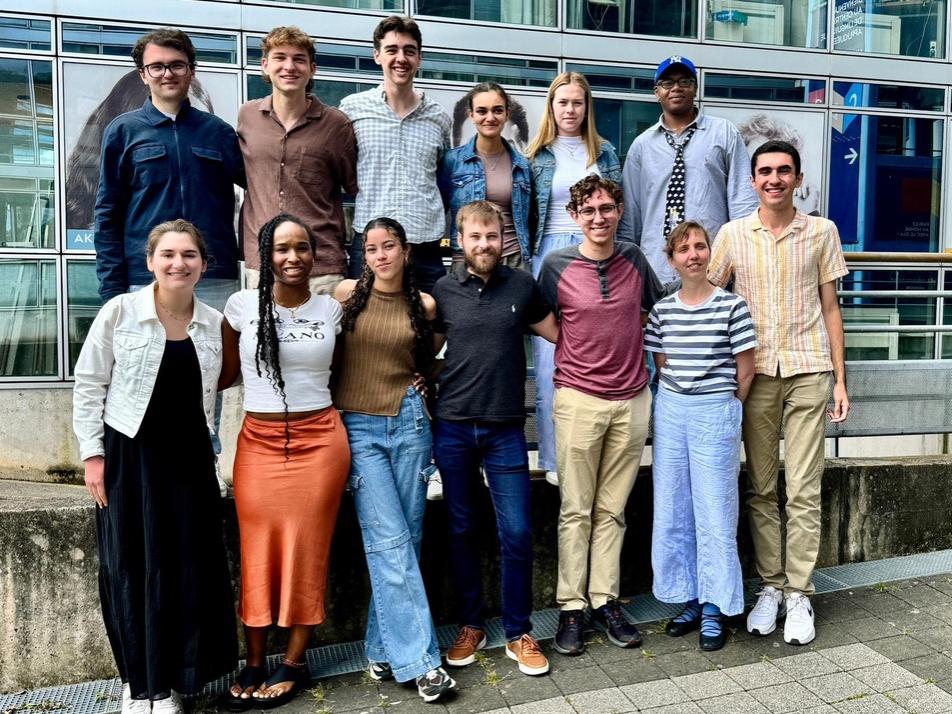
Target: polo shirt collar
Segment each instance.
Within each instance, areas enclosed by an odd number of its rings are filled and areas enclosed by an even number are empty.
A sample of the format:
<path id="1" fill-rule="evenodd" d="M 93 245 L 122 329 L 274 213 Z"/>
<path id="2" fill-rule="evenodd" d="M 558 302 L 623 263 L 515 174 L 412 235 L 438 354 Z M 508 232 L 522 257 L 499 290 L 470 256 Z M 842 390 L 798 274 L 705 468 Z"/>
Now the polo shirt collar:
<path id="1" fill-rule="evenodd" d="M 784 237 L 789 234 L 801 231 L 805 228 L 807 221 L 807 216 L 797 208 L 794 217 L 783 233 L 780 238 Z M 759 207 L 750 215 L 750 226 L 752 230 L 762 230 L 773 235 L 763 224 L 759 216 Z"/>
<path id="2" fill-rule="evenodd" d="M 173 121 L 168 116 L 157 109 L 151 101 L 151 97 L 147 97 L 142 107 L 142 109 L 150 123 L 154 126 L 158 126 L 164 123 Z M 179 120 L 184 119 L 191 107 L 190 102 L 187 97 L 183 102 L 176 117 Z"/>
<path id="3" fill-rule="evenodd" d="M 695 106 L 695 117 L 692 123 L 683 128 L 682 133 L 693 126 L 700 130 L 706 130 L 708 127 L 709 121 L 705 115 Z M 657 131 L 665 131 L 670 133 L 674 133 L 664 125 L 663 113 L 656 124 L 653 128 Z"/>
<path id="4" fill-rule="evenodd" d="M 461 285 L 465 284 L 472 278 L 482 280 L 480 277 L 470 273 L 465 263 L 463 263 L 457 270 L 455 276 Z M 500 268 L 501 263 L 497 263 L 496 267 L 490 275 L 488 280 L 483 283 L 487 285 L 491 282 L 499 281 L 501 273 Z"/>
<path id="5" fill-rule="evenodd" d="M 309 119 L 313 119 L 320 118 L 324 112 L 325 106 L 315 95 L 308 93 L 306 94 L 309 104 L 304 116 Z M 273 95 L 269 94 L 261 100 L 259 107 L 260 111 L 271 114 L 273 110 Z"/>

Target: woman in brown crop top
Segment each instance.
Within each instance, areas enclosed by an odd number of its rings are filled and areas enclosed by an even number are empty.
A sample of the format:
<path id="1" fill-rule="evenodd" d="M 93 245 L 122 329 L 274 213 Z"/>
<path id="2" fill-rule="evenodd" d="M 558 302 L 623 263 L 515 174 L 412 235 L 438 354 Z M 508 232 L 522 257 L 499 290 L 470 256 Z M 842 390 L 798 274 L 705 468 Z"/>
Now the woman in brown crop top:
<path id="1" fill-rule="evenodd" d="M 429 420 L 421 395 L 413 387 L 415 375 L 428 373 L 433 361 L 431 321 L 436 313 L 435 300 L 417 289 L 410 266 L 411 254 L 403 227 L 391 218 L 377 218 L 366 225 L 364 237 L 364 270 L 359 280 L 345 280 L 336 288 L 335 297 L 343 304 L 342 343 L 334 402 L 343 413 L 352 455 L 349 484 L 360 523 L 372 589 L 365 643 L 370 676 L 376 680 L 395 679 L 400 682 L 414 680 L 424 701 L 434 701 L 456 684 L 442 668 L 436 635 L 418 563 L 432 442 Z"/>

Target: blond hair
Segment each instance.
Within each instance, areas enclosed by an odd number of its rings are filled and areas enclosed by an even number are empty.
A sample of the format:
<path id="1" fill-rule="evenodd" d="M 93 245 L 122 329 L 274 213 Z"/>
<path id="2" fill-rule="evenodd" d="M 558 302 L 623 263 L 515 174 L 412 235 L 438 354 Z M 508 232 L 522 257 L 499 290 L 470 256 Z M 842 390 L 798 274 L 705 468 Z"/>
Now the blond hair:
<path id="1" fill-rule="evenodd" d="M 316 64 L 316 50 L 312 39 L 302 30 L 296 26 L 279 26 L 274 28 L 262 39 L 261 46 L 262 58 L 267 58 L 270 51 L 278 46 L 287 45 L 306 51 L 311 65 Z M 264 68 L 262 65 L 262 75 L 264 82 L 270 84 L 270 77 L 264 72 Z M 306 91 L 310 91 L 313 86 L 313 78 L 310 78 L 306 86 Z"/>
<path id="2" fill-rule="evenodd" d="M 586 110 L 581 129 L 582 138 L 587 150 L 588 166 L 595 164 L 601 150 L 601 146 L 604 140 L 599 136 L 595 127 L 593 101 L 591 87 L 583 74 L 576 72 L 563 72 L 554 79 L 549 88 L 546 100 L 546 108 L 537 132 L 526 150 L 526 157 L 531 161 L 539 151 L 553 143 L 558 136 L 558 132 L 552 107 L 555 93 L 558 88 L 570 84 L 577 85 L 583 89 L 586 99 Z"/>
<path id="3" fill-rule="evenodd" d="M 158 243 L 165 234 L 170 232 L 185 233 L 190 235 L 200 255 L 204 261 L 208 260 L 207 246 L 199 229 L 192 223 L 184 219 L 177 219 L 164 222 L 155 226 L 148 235 L 146 247 L 146 253 L 150 258 L 154 256 Z"/>
<path id="4" fill-rule="evenodd" d="M 485 200 L 476 200 L 465 205 L 458 211 L 456 221 L 457 231 L 462 237 L 464 223 L 468 220 L 476 220 L 485 224 L 490 224 L 494 221 L 498 221 L 500 234 L 504 234 L 504 217 L 502 212 L 496 204 Z"/>

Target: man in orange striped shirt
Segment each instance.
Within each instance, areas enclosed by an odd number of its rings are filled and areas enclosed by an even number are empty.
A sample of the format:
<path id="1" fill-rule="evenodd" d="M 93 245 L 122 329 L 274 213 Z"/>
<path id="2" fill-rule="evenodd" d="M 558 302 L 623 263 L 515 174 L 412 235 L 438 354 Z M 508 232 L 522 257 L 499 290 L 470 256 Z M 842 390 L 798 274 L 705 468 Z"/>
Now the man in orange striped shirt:
<path id="1" fill-rule="evenodd" d="M 827 412 L 832 423 L 845 421 L 849 410 L 845 370 L 843 326 L 836 291 L 836 280 L 847 273 L 836 225 L 827 219 L 803 214 L 793 206 L 794 191 L 802 180 L 799 152 L 787 142 L 769 141 L 758 147 L 751 159 L 752 183 L 761 203 L 752 215 L 724 224 L 716 238 L 708 275 L 713 283 L 724 287 L 733 275 L 735 292 L 748 302 L 757 338 L 754 381 L 744 407 L 743 434 L 748 464 L 750 519 L 757 568 L 763 584 L 757 602 L 747 619 L 748 632 L 768 636 L 785 610 L 784 640 L 791 644 L 805 645 L 815 638 L 813 611 L 809 598 L 814 592 L 812 576 L 818 554 L 820 534 L 820 487 L 824 464 L 824 418 L 833 374 L 833 408 Z M 782 559 L 781 522 L 777 495 L 780 425 L 784 424 L 786 502 L 786 556 Z"/>

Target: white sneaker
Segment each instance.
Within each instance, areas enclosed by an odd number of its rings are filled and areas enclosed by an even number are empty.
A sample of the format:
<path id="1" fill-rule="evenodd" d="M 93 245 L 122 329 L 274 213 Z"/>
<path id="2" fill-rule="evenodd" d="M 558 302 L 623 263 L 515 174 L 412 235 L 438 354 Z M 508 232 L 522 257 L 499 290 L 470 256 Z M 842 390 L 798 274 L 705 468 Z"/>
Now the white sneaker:
<path id="1" fill-rule="evenodd" d="M 559 479 L 557 471 L 545 471 L 545 480 L 550 484 L 557 487 L 559 486 Z"/>
<path id="2" fill-rule="evenodd" d="M 428 481 L 426 497 L 428 501 L 439 501 L 443 499 L 443 487 L 441 475 L 438 469 L 434 469 Z"/>
<path id="3" fill-rule="evenodd" d="M 801 593 L 796 592 L 786 597 L 786 619 L 784 627 L 784 639 L 788 644 L 797 645 L 806 645 L 815 639 L 814 615 L 810 599 Z"/>
<path id="4" fill-rule="evenodd" d="M 783 593 L 770 586 L 766 586 L 758 592 L 758 601 L 747 616 L 747 629 L 749 633 L 764 636 L 771 634 L 776 628 L 776 621 L 781 614 L 780 609 L 783 602 Z"/>
<path id="5" fill-rule="evenodd" d="M 133 699 L 131 695 L 130 685 L 127 683 L 123 685 L 121 705 L 121 714 L 149 714 L 151 711 L 151 702 L 148 698 L 144 699 Z"/>
<path id="6" fill-rule="evenodd" d="M 152 701 L 152 710 L 153 714 L 184 714 L 184 708 L 180 694 L 174 690 L 171 689 L 170 696 L 164 699 L 160 699 Z"/>

